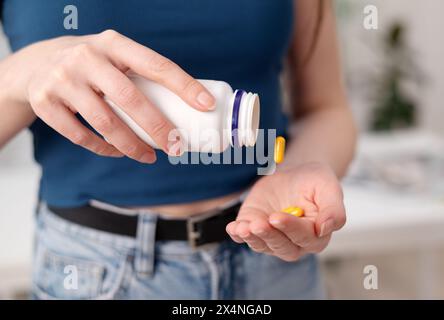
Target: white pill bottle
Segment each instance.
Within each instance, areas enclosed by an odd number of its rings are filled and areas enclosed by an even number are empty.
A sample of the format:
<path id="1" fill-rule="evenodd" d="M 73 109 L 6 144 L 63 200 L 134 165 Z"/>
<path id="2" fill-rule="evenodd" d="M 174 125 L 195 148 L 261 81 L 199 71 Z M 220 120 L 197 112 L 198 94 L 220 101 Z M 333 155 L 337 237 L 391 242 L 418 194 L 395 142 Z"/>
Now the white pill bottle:
<path id="1" fill-rule="evenodd" d="M 223 81 L 205 80 L 197 80 L 208 89 L 215 99 L 215 110 L 203 112 L 195 109 L 190 106 L 174 93 L 160 85 L 137 75 L 130 74 L 129 77 L 141 91 L 179 130 L 170 133 L 169 141 L 175 142 L 178 131 L 181 138 L 181 152 L 204 152 L 221 153 L 230 146 L 251 147 L 256 144 L 259 126 L 260 110 L 259 95 L 241 90 L 233 90 L 230 85 Z M 154 148 L 159 148 L 148 134 L 131 118 L 120 108 L 112 102 L 105 98 L 112 109 L 142 140 Z"/>

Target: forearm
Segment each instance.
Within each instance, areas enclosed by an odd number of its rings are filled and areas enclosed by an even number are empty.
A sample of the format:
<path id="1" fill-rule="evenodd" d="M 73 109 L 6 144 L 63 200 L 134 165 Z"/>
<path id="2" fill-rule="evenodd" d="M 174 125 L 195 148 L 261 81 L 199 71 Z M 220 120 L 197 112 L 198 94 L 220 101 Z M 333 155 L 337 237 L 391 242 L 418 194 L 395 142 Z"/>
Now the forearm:
<path id="1" fill-rule="evenodd" d="M 335 108 L 324 108 L 308 114 L 292 126 L 290 135 L 292 139 L 287 148 L 284 163 L 278 167 L 282 170 L 289 166 L 295 166 L 307 163 L 314 162 L 323 163 L 331 167 L 338 177 L 344 176 L 353 157 L 356 139 L 356 131 L 350 110 L 346 107 L 337 107 Z"/>
<path id="2" fill-rule="evenodd" d="M 310 162 L 321 162 L 331 167 L 339 178 L 344 176 L 348 166 L 353 157 L 356 137 L 356 131 L 344 88 L 339 53 L 333 4 L 331 0 L 318 1 L 304 0 L 297 0 L 295 4 L 295 13 L 297 17 L 294 32 L 294 39 L 289 54 L 288 92 L 290 93 L 293 115 L 296 120 L 291 134 L 292 140 L 288 147 L 284 164 L 279 166 L 278 169 Z"/>

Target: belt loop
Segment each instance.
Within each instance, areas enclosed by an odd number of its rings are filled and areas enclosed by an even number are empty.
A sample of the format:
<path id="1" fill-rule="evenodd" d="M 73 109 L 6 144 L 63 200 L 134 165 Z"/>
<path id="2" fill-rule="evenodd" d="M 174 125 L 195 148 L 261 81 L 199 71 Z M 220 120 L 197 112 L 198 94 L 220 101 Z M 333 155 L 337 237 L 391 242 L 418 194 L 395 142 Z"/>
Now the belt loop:
<path id="1" fill-rule="evenodd" d="M 137 275 L 144 278 L 152 276 L 154 270 L 155 248 L 155 235 L 157 219 L 157 215 L 152 213 L 140 213 L 138 217 L 137 237 L 136 242 L 137 243 L 135 255 L 134 267 Z"/>

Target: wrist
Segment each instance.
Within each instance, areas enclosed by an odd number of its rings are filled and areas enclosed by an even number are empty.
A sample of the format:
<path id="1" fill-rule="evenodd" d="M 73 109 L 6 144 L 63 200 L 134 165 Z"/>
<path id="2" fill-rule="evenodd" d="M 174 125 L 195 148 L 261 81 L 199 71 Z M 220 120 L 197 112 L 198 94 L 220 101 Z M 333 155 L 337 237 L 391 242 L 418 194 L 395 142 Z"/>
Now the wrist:
<path id="1" fill-rule="evenodd" d="M 26 88 L 24 84 L 22 84 L 23 80 L 17 75 L 22 74 L 20 67 L 16 69 L 15 56 L 10 56 L 0 62 L 0 109 L 4 118 L 8 116 L 18 120 L 22 119 L 27 122 L 31 121 L 36 117 L 30 105 L 27 100 L 26 93 Z"/>
<path id="2" fill-rule="evenodd" d="M 24 67 L 20 65 L 15 53 L 14 54 L 0 61 L 0 84 L 1 90 L 0 99 L 7 102 L 17 104 L 27 104 L 26 83 L 23 78 L 23 76 L 28 73 L 24 70 L 20 70 Z"/>

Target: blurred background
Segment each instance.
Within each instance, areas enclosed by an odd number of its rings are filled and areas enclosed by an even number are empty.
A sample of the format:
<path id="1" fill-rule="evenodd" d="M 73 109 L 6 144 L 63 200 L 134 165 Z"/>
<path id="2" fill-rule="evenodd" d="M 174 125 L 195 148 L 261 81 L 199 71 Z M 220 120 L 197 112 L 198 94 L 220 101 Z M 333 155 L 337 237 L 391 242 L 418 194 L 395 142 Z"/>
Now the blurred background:
<path id="1" fill-rule="evenodd" d="M 351 105 L 361 132 L 357 154 L 348 176 L 343 181 L 348 218 L 346 227 L 335 235 L 330 246 L 321 256 L 329 297 L 335 299 L 444 299 L 444 194 L 444 109 L 442 103 L 444 96 L 444 42 L 438 38 L 444 27 L 442 16 L 444 4 L 443 0 L 372 0 L 336 0 L 338 22 L 345 74 Z M 0 151 L 0 298 L 25 297 L 29 287 L 33 230 L 33 215 L 40 169 L 33 163 L 30 135 L 25 131 Z M 378 29 L 367 29 L 363 22 L 370 13 L 364 9 L 378 9 Z M 9 53 L 7 44 L 2 34 L 0 40 L 0 57 Z M 369 265 L 376 281 L 371 288 L 367 287 Z"/>

